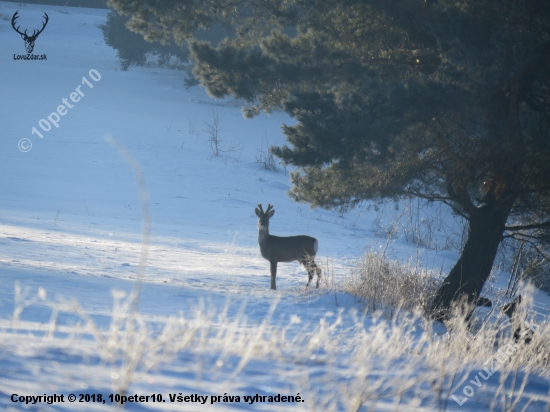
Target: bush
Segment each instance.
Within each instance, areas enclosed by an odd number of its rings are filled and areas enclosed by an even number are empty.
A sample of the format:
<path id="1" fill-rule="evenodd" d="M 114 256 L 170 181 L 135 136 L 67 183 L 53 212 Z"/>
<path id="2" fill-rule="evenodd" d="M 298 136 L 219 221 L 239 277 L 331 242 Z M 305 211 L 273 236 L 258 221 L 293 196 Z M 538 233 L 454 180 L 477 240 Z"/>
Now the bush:
<path id="1" fill-rule="evenodd" d="M 277 162 L 273 154 L 269 150 L 269 144 L 266 136 L 265 135 L 266 147 L 266 151 L 261 149 L 257 149 L 256 160 L 262 167 L 263 169 L 274 172 L 279 172 L 279 166 L 280 162 Z"/>
<path id="2" fill-rule="evenodd" d="M 428 271 L 419 267 L 415 267 L 411 264 L 405 265 L 396 260 L 390 260 L 384 255 L 379 255 L 371 251 L 363 255 L 352 271 L 351 277 L 344 286 L 344 290 L 363 300 L 366 312 L 371 313 L 379 310 L 383 312 L 384 317 L 392 317 L 398 310 L 412 311 L 416 309 L 425 309 L 429 301 L 435 294 L 440 282 L 438 278 Z"/>

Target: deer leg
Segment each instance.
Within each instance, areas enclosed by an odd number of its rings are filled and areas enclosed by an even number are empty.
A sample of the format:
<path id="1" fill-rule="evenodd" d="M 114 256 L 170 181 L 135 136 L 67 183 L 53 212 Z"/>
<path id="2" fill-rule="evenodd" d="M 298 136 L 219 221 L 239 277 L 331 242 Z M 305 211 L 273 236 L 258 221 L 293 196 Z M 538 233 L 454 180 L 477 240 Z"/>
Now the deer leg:
<path id="1" fill-rule="evenodd" d="M 308 274 L 308 281 L 306 286 L 306 290 L 308 288 L 312 280 L 314 275 L 313 270 L 314 262 L 313 265 L 309 258 L 304 258 L 304 259 L 300 261 L 306 269 Z"/>
<path id="2" fill-rule="evenodd" d="M 322 271 L 319 267 L 315 265 L 315 268 L 317 276 L 317 281 L 316 288 L 319 288 L 319 285 Z"/>
<path id="3" fill-rule="evenodd" d="M 308 288 L 313 278 L 313 272 L 310 268 L 306 267 L 308 272 L 308 281 L 306 286 L 306 290 Z"/>
<path id="4" fill-rule="evenodd" d="M 316 273 L 317 277 L 316 288 L 319 288 L 321 270 L 315 263 L 312 257 L 311 259 L 308 263 L 308 266 L 306 266 L 308 270 L 309 279 L 308 283 L 306 287 L 307 288 L 311 282 Z"/>
<path id="5" fill-rule="evenodd" d="M 316 288 L 319 288 L 319 284 L 320 280 L 321 270 L 315 263 L 313 255 L 306 255 L 301 259 L 300 258 L 300 263 L 304 265 L 308 273 L 308 281 L 306 286 L 306 290 L 308 288 L 315 274 L 317 274 L 317 281 Z"/>
<path id="6" fill-rule="evenodd" d="M 271 261 L 270 272 L 271 270 L 271 289 L 276 290 L 276 281 L 277 265 L 277 261 Z"/>

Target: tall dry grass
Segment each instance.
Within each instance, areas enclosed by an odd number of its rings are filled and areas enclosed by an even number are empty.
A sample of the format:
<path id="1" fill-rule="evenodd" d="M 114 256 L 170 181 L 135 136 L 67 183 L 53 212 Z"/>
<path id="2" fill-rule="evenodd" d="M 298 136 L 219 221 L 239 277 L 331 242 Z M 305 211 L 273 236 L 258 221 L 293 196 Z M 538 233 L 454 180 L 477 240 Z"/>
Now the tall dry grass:
<path id="1" fill-rule="evenodd" d="M 344 311 L 324 317 L 314 324 L 309 324 L 297 314 L 285 319 L 276 316 L 277 302 L 273 303 L 265 319 L 257 320 L 246 318 L 247 308 L 243 303 L 236 313 L 230 302 L 221 310 L 199 302 L 192 311 L 154 321 L 134 311 L 132 297 L 115 291 L 110 323 L 99 323 L 75 302 L 50 301 L 43 289 L 34 297 L 27 293 L 24 300 L 19 286 L 18 304 L 9 325 L 0 329 L 0 343 L 3 353 L 16 349 L 18 341 L 28 346 L 32 338 L 41 350 L 50 346 L 61 347 L 75 356 L 81 356 L 83 368 L 92 354 L 100 358 L 100 366 L 111 379 L 110 389 L 118 393 L 130 392 L 135 384 L 176 365 L 179 371 L 195 377 L 195 392 L 211 393 L 214 383 L 207 377 L 218 376 L 215 388 L 243 396 L 263 391 L 255 386 L 259 376 L 280 384 L 270 388 L 275 393 L 291 390 L 302 395 L 306 402 L 297 406 L 297 410 L 326 411 L 408 410 L 412 411 L 477 410 L 501 411 L 542 410 L 550 404 L 550 397 L 541 386 L 549 381 L 550 326 L 546 323 L 538 325 L 530 343 L 512 340 L 510 331 L 512 326 L 496 314 L 488 319 L 480 318 L 475 329 L 465 322 L 463 314 L 457 313 L 446 330 L 433 324 L 419 311 L 394 310 L 394 318 L 385 318 L 383 309 L 369 316 L 357 311 Z M 52 310 L 51 320 L 40 327 L 21 320 L 21 313 L 37 303 Z M 63 313 L 75 315 L 81 319 L 80 324 L 71 327 L 58 325 L 57 316 Z M 527 293 L 519 310 L 528 318 L 529 298 Z M 32 330 L 32 337 L 22 330 Z"/>
<path id="2" fill-rule="evenodd" d="M 366 312 L 371 314 L 381 310 L 384 318 L 391 318 L 399 311 L 411 311 L 419 309 L 426 309 L 430 300 L 434 295 L 441 281 L 441 275 L 425 269 L 411 260 L 408 264 L 404 264 L 397 260 L 390 259 L 384 255 L 368 251 L 357 261 L 349 276 L 341 286 L 343 290 L 352 294 L 362 301 Z"/>

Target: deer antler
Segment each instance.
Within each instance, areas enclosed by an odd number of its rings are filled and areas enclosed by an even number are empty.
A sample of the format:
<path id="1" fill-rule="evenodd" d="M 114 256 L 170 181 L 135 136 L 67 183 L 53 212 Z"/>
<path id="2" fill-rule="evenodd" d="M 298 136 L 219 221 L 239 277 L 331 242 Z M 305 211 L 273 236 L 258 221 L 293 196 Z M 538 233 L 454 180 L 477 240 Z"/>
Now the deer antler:
<path id="1" fill-rule="evenodd" d="M 261 213 L 264 214 L 263 207 L 262 209 L 262 204 L 258 204 L 258 207 Z"/>
<path id="2" fill-rule="evenodd" d="M 44 13 L 45 22 L 43 23 L 43 27 L 39 30 L 38 31 L 36 34 L 34 33 L 36 30 L 33 31 L 33 35 L 31 37 L 37 38 L 36 37 L 42 32 L 46 26 L 49 20 L 48 14 Z"/>
<path id="3" fill-rule="evenodd" d="M 273 209 L 273 205 L 269 204 L 268 203 L 268 207 L 265 213 L 267 214 L 269 211 Z"/>
<path id="4" fill-rule="evenodd" d="M 23 36 L 26 36 L 26 29 L 24 33 L 20 32 L 19 29 L 20 26 L 19 26 L 16 28 L 15 26 L 16 20 L 19 16 L 18 15 L 18 11 L 16 11 L 12 18 L 11 23 L 14 30 L 18 33 Z"/>
<path id="5" fill-rule="evenodd" d="M 39 31 L 33 30 L 33 34 L 30 36 L 27 35 L 27 31 L 26 29 L 23 33 L 19 30 L 20 26 L 15 26 L 17 18 L 19 17 L 18 12 L 17 10 L 13 15 L 11 23 L 13 28 L 17 33 L 26 38 L 31 39 L 36 39 L 41 32 L 43 31 L 47 24 L 49 20 L 49 16 L 45 12 L 44 15 L 45 21 L 43 22 L 43 26 Z"/>

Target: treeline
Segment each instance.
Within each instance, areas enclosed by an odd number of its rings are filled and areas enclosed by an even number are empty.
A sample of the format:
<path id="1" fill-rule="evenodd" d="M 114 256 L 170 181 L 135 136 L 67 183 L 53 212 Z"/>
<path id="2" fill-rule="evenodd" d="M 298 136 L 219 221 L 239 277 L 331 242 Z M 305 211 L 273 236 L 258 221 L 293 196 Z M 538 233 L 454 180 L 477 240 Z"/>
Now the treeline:
<path id="1" fill-rule="evenodd" d="M 25 4 L 32 4 L 51 5 L 56 6 L 77 7 L 94 8 L 107 9 L 107 0 L 24 0 L 22 1 L 17 1 L 12 3 Z"/>

